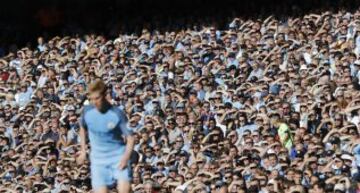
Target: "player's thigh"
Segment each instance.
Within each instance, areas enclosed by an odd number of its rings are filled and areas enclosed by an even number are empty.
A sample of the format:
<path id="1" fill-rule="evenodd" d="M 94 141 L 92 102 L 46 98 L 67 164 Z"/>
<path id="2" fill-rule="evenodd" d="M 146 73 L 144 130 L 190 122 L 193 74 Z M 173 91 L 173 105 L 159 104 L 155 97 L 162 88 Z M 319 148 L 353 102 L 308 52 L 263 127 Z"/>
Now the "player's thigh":
<path id="1" fill-rule="evenodd" d="M 131 185 L 129 181 L 124 181 L 126 180 L 119 179 L 117 182 L 117 187 L 118 193 L 129 193 L 131 190 Z"/>
<path id="2" fill-rule="evenodd" d="M 95 189 L 93 189 L 93 192 L 96 193 L 107 193 L 108 191 L 106 186 L 101 186 L 103 187 L 98 187 Z"/>

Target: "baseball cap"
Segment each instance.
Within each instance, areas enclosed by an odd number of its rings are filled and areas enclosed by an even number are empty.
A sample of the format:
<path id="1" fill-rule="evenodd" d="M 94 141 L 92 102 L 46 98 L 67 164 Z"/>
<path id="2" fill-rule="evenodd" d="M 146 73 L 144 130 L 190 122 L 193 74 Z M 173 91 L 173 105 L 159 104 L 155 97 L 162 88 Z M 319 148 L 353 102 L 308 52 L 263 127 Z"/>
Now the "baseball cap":
<path id="1" fill-rule="evenodd" d="M 171 166 L 170 168 L 169 166 L 169 172 L 177 172 L 178 170 L 175 166 Z"/>
<path id="2" fill-rule="evenodd" d="M 269 149 L 267 152 L 268 155 L 275 154 L 277 153 L 272 149 Z"/>
<path id="3" fill-rule="evenodd" d="M 224 184 L 225 183 L 219 180 L 217 182 L 216 180 L 215 186 L 218 187 L 222 187 Z"/>
<path id="4" fill-rule="evenodd" d="M 334 191 L 338 191 L 345 192 L 345 188 L 346 189 L 344 184 L 336 184 L 334 188 Z"/>
<path id="5" fill-rule="evenodd" d="M 308 69 L 306 65 L 302 65 L 301 64 L 300 71 L 303 70 L 307 70 Z"/>
<path id="6" fill-rule="evenodd" d="M 278 94 L 280 90 L 280 86 L 277 84 L 273 85 L 271 85 L 269 89 L 269 93 L 272 94 L 277 95 Z"/>
<path id="7" fill-rule="evenodd" d="M 327 163 L 326 159 L 322 158 L 321 157 L 318 161 L 318 164 L 321 165 L 325 165 Z"/>
<path id="8" fill-rule="evenodd" d="M 165 163 L 164 160 L 160 159 L 161 160 L 158 160 L 156 164 L 159 165 L 160 164 L 164 164 Z"/>
<path id="9" fill-rule="evenodd" d="M 185 104 L 181 102 L 177 104 L 176 107 L 177 108 L 185 108 Z"/>
<path id="10" fill-rule="evenodd" d="M 179 156 L 188 156 L 188 153 L 186 151 L 182 150 L 179 152 Z"/>
<path id="11" fill-rule="evenodd" d="M 348 154 L 343 154 L 342 156 L 341 154 L 341 159 L 344 160 L 348 160 L 352 161 L 353 159 L 353 157 Z"/>
<path id="12" fill-rule="evenodd" d="M 75 111 L 75 107 L 72 105 L 68 105 L 70 106 L 67 106 L 66 110 L 69 111 Z"/>

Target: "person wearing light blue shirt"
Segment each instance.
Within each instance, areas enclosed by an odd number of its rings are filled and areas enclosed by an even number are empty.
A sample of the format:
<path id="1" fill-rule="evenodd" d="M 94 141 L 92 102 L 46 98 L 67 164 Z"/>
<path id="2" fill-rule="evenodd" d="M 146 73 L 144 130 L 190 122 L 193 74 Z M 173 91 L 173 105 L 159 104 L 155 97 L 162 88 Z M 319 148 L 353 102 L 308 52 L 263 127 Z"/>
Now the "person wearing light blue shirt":
<path id="1" fill-rule="evenodd" d="M 15 95 L 15 99 L 16 101 L 19 105 L 21 107 L 25 106 L 30 100 L 31 99 L 32 91 L 28 89 L 26 85 L 22 85 L 21 88 L 21 92 L 20 92 Z"/>
<path id="2" fill-rule="evenodd" d="M 134 146 L 135 140 L 133 136 L 133 132 L 127 127 L 128 121 L 125 112 L 116 107 L 111 105 L 106 99 L 106 94 L 107 88 L 104 82 L 100 80 L 97 80 L 89 86 L 90 99 L 93 104 L 85 106 L 80 121 L 80 136 L 81 150 L 77 159 L 78 164 L 82 164 L 86 157 L 86 134 L 88 133 L 91 149 L 90 153 L 91 173 L 91 181 L 94 192 L 99 193 L 103 193 L 107 192 L 107 187 L 112 185 L 117 182 L 118 192 L 122 193 L 126 193 L 130 192 L 131 171 L 129 162 Z"/>

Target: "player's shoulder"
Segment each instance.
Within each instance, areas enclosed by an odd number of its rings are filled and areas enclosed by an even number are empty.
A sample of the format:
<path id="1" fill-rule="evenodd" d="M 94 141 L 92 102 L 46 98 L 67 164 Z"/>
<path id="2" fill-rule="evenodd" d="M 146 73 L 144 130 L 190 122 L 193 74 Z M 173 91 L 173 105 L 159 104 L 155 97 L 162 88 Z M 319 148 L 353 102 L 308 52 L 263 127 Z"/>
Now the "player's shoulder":
<path id="1" fill-rule="evenodd" d="M 124 114 L 125 112 L 117 106 L 114 106 L 114 105 L 109 109 L 112 111 L 116 113 L 117 114 Z"/>
<path id="2" fill-rule="evenodd" d="M 83 113 L 86 113 L 94 109 L 96 107 L 93 105 L 88 104 L 90 105 L 84 105 L 83 108 Z"/>
<path id="3" fill-rule="evenodd" d="M 110 110 L 114 112 L 116 114 L 121 117 L 126 117 L 126 115 L 125 111 L 120 108 L 117 106 L 112 106 Z"/>

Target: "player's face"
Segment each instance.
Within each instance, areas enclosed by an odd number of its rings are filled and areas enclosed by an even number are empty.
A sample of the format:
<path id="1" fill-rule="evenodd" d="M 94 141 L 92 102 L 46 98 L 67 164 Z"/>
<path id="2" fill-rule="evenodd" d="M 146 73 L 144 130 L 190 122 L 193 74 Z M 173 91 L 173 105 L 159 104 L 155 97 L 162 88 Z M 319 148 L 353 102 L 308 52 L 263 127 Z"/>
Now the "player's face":
<path id="1" fill-rule="evenodd" d="M 93 105 L 98 109 L 100 110 L 102 107 L 104 100 L 105 96 L 99 92 L 93 92 L 95 93 L 91 93 L 90 96 L 90 100 Z"/>

